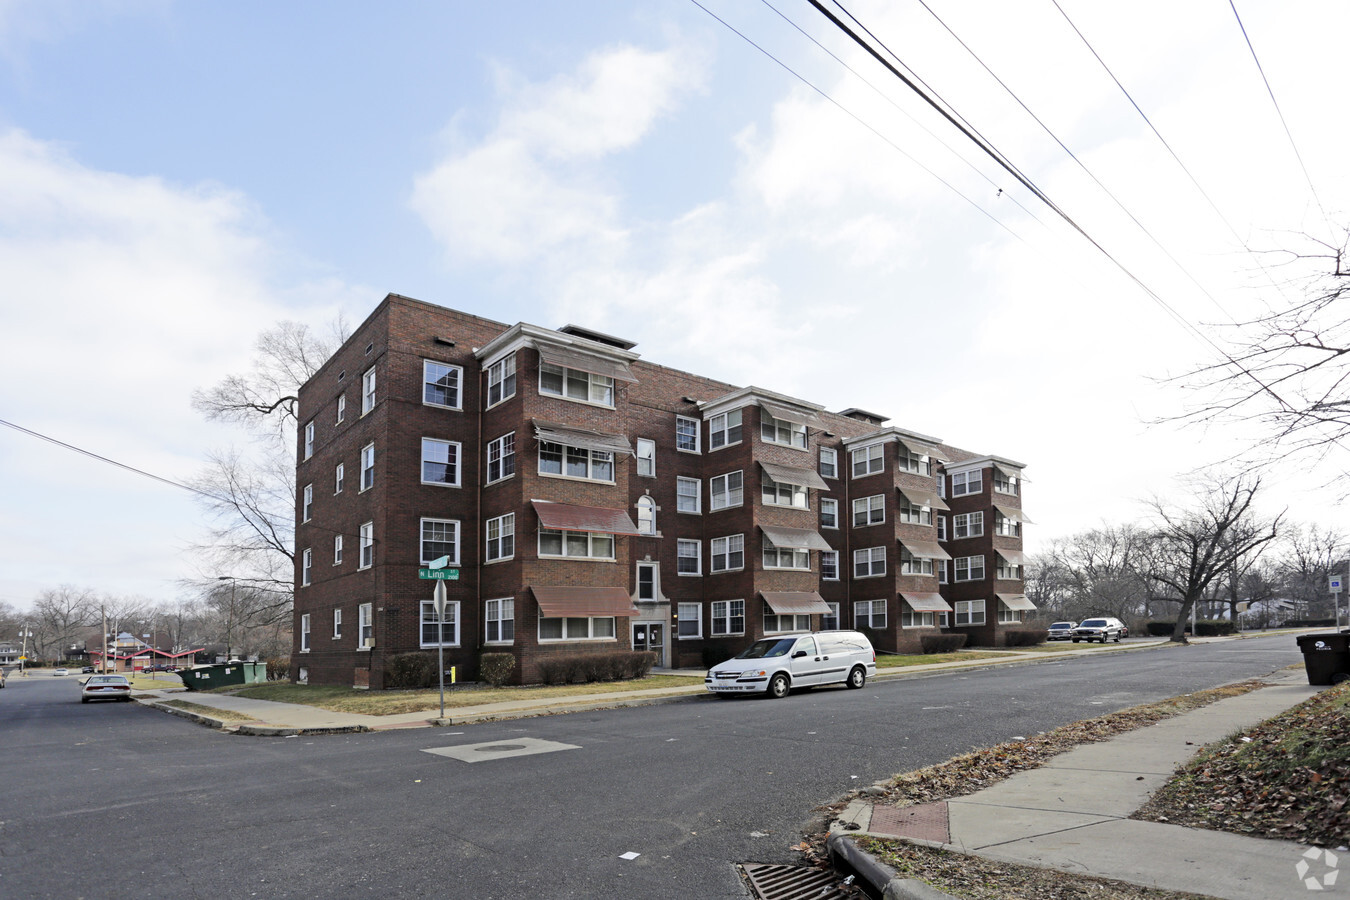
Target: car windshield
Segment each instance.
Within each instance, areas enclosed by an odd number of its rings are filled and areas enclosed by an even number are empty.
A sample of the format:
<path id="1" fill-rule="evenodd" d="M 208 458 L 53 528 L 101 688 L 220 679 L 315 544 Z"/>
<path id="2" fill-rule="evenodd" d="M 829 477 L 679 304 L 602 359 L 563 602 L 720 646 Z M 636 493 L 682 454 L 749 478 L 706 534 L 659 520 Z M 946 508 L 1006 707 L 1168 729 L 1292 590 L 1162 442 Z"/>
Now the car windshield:
<path id="1" fill-rule="evenodd" d="M 1069 628 L 1074 627 L 1074 623 L 1068 622 L 1056 622 L 1051 625 L 1050 628 L 1057 629 Z"/>
<path id="2" fill-rule="evenodd" d="M 797 638 L 781 638 L 779 639 L 764 639 L 756 642 L 736 657 L 743 659 L 757 659 L 786 656 L 795 643 Z"/>
<path id="3" fill-rule="evenodd" d="M 1087 620 L 1082 623 L 1082 627 L 1102 627 L 1106 625 L 1106 621 L 1103 619 L 1090 619 L 1092 620 Z"/>

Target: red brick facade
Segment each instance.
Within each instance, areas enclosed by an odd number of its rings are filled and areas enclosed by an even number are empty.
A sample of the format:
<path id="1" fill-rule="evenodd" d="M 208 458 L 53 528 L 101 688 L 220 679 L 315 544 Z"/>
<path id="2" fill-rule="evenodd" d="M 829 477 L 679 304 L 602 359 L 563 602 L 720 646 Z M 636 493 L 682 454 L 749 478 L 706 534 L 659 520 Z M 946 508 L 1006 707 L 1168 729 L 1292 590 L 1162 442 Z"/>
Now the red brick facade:
<path id="1" fill-rule="evenodd" d="M 870 601 L 866 619 L 878 649 L 917 649 L 919 635 L 941 630 L 905 606 L 904 595 L 987 601 L 984 624 L 948 626 L 971 634 L 971 643 L 998 644 L 998 594 L 1021 596 L 1021 581 L 995 581 L 994 547 L 1020 551 L 1021 537 L 994 536 L 995 506 L 1020 509 L 1020 464 L 960 451 L 913 433 L 880 426 L 881 418 L 854 410 L 839 414 L 767 390 L 734 386 L 645 362 L 623 341 L 583 330 L 508 325 L 391 294 L 300 392 L 294 676 L 313 682 L 382 686 L 391 656 L 434 648 L 435 623 L 422 627 L 422 604 L 432 597 L 435 582 L 417 574 L 432 554 L 448 554 L 459 578 L 445 581 L 456 627 L 446 629 L 445 659 L 463 681 L 475 679 L 483 652 L 512 653 L 517 681 L 538 681 L 540 659 L 553 654 L 637 648 L 657 650 L 661 665 L 701 667 L 765 634 L 809 624 L 791 609 L 810 608 L 809 627 L 821 627 L 826 604 L 838 604 L 838 627 L 854 627 L 858 601 Z M 984 580 L 939 585 L 937 572 L 901 573 L 902 546 L 936 554 L 938 515 L 948 516 L 947 553 L 990 557 Z M 535 588 L 598 588 L 585 615 L 540 603 Z M 535 501 L 550 501 L 579 521 L 611 521 L 543 535 Z M 978 509 L 988 522 L 981 537 L 952 541 L 950 516 Z M 942 464 L 952 471 L 984 471 L 981 492 L 952 497 L 949 475 L 938 488 Z M 424 364 L 457 368 L 458 397 L 444 381 L 426 389 Z M 740 500 L 713 510 L 713 489 L 734 485 L 739 476 Z M 995 465 L 1014 475 L 1018 495 L 993 492 Z M 743 558 L 719 553 L 722 571 L 713 572 L 713 551 L 738 535 Z M 837 578 L 824 579 L 821 550 L 828 545 L 838 554 Z M 835 527 L 822 526 L 822 498 L 837 502 Z M 680 481 L 690 491 L 697 484 L 697 508 L 681 509 Z M 363 486 L 364 448 L 374 450 L 370 485 Z M 835 451 L 835 472 L 822 472 L 821 447 Z M 853 478 L 852 456 L 862 448 L 866 470 Z M 865 573 L 855 573 L 854 552 L 868 549 Z M 865 518 L 854 528 L 854 500 L 866 499 Z M 514 457 L 489 453 L 511 436 Z M 513 516 L 513 547 L 498 525 Z M 946 494 L 932 505 L 913 509 L 913 500 Z M 362 409 L 372 370 L 375 384 L 369 410 Z M 739 440 L 723 425 L 740 415 Z M 654 514 L 655 533 L 633 533 L 645 525 Z M 560 435 L 590 448 L 544 439 Z M 302 498 L 312 485 L 308 520 Z M 514 363 L 514 387 L 503 377 Z M 773 549 L 769 532 L 787 545 Z M 363 525 L 372 538 L 363 551 Z"/>

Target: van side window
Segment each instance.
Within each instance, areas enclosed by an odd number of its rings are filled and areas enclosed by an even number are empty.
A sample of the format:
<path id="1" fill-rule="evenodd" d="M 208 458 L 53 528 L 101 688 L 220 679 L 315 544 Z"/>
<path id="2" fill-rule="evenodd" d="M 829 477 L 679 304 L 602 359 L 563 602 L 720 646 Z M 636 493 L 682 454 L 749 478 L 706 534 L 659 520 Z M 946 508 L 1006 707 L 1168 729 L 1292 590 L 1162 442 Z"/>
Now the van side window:
<path id="1" fill-rule="evenodd" d="M 812 656 L 816 655 L 816 643 L 814 638 L 810 637 L 804 637 L 799 639 L 794 649 L 794 653 L 805 650 L 808 655 Z"/>

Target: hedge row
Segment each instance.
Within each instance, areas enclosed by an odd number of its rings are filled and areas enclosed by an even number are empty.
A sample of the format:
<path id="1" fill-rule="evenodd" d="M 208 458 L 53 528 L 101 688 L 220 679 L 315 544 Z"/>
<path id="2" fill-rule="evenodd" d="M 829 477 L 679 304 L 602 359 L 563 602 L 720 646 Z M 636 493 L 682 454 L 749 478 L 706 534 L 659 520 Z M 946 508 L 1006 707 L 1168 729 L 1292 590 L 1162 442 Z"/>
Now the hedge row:
<path id="1" fill-rule="evenodd" d="M 1016 630 L 1007 630 L 1003 632 L 1005 640 L 1005 646 L 1009 647 L 1028 646 L 1034 646 L 1045 642 L 1048 634 L 1047 630 L 1037 630 L 1020 629 Z"/>
<path id="2" fill-rule="evenodd" d="M 921 647 L 924 654 L 930 654 L 952 652 L 960 649 L 966 644 L 968 635 L 961 633 L 953 634 L 924 634 L 919 637 Z"/>
<path id="3" fill-rule="evenodd" d="M 1236 629 L 1235 624 L 1228 620 L 1197 620 L 1194 633 L 1197 636 L 1219 636 L 1235 634 Z M 1175 620 L 1172 621 L 1149 621 L 1146 626 L 1148 634 L 1152 636 L 1169 636 L 1174 633 L 1176 624 Z M 1184 631 L 1190 633 L 1191 629 L 1188 623 Z"/>
<path id="4" fill-rule="evenodd" d="M 649 675 L 657 656 L 651 652 L 609 652 L 611 653 L 557 655 L 543 659 L 539 663 L 539 674 L 543 683 L 552 685 L 635 679 Z"/>

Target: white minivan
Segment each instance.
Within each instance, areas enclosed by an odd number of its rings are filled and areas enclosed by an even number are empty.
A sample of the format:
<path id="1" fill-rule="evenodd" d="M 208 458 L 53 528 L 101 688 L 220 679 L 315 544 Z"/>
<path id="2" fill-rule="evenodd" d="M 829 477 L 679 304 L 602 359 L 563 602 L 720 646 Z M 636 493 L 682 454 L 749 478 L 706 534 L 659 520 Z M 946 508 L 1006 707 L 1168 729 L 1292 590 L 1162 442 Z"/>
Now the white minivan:
<path id="1" fill-rule="evenodd" d="M 765 638 L 757 641 L 739 655 L 710 669 L 705 678 L 705 687 L 717 695 L 740 693 L 763 693 L 774 698 L 784 698 L 793 688 L 842 683 L 853 689 L 862 688 L 868 677 L 876 674 L 875 652 L 867 636 L 855 631 L 823 631 L 814 633 Z"/>

